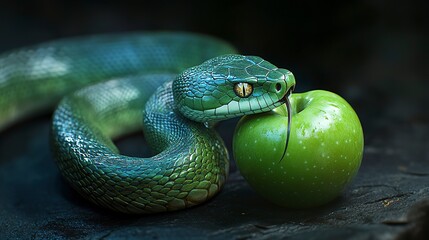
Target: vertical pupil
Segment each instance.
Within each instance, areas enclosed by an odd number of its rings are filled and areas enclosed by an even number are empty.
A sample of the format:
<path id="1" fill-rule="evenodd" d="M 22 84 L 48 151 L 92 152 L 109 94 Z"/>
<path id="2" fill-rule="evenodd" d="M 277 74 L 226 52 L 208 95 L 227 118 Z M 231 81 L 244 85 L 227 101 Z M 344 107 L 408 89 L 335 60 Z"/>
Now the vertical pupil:
<path id="1" fill-rule="evenodd" d="M 247 97 L 252 93 L 253 89 L 251 84 L 245 83 L 238 83 L 234 85 L 234 91 L 236 95 L 243 98 Z"/>

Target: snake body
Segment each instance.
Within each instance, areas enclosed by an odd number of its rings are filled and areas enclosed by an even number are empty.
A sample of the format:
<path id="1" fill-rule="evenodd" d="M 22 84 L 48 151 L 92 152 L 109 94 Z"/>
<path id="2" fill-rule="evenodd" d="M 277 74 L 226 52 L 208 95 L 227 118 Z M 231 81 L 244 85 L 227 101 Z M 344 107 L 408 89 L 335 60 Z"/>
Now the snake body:
<path id="1" fill-rule="evenodd" d="M 85 198 L 94 203 L 112 210 L 127 213 L 151 213 L 178 210 L 201 203 L 214 196 L 222 187 L 228 175 L 229 163 L 227 152 L 222 140 L 210 126 L 219 121 L 242 115 L 268 111 L 284 103 L 287 95 L 295 83 L 292 73 L 284 69 L 280 69 L 258 57 L 237 55 L 235 49 L 225 42 L 206 36 L 194 34 L 158 32 L 96 36 L 55 41 L 12 51 L 0 55 L 0 127 L 6 127 L 18 119 L 54 106 L 62 99 L 54 113 L 51 134 L 52 150 L 61 173 L 68 183 Z M 155 154 L 147 159 L 121 155 L 112 140 L 116 137 L 142 128 Z"/>

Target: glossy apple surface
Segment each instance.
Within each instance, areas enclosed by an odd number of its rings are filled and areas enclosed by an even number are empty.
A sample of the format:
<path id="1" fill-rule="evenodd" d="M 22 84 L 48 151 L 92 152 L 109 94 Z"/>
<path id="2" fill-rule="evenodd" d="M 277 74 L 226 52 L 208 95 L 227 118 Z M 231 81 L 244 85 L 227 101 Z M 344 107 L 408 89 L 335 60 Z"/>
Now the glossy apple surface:
<path id="1" fill-rule="evenodd" d="M 241 173 L 255 191 L 265 198 L 279 205 L 294 208 L 302 208 L 318 206 L 326 203 L 339 196 L 344 189 L 357 173 L 361 163 L 364 145 L 362 128 L 358 117 L 352 107 L 341 97 L 328 91 L 317 90 L 309 92 L 291 95 L 292 120 L 289 144 L 284 158 L 280 160 L 285 147 L 287 128 L 287 112 L 285 104 L 270 112 L 255 115 L 245 116 L 239 121 L 234 134 L 233 145 L 234 158 Z"/>

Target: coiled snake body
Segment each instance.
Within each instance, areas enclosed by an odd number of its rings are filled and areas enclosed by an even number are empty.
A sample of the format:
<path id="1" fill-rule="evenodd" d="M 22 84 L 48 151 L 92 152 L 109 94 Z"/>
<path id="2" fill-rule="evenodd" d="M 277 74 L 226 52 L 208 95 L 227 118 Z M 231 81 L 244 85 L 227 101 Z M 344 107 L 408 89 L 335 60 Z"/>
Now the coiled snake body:
<path id="1" fill-rule="evenodd" d="M 139 34 L 107 35 L 61 40 L 8 52 L 0 55 L 0 127 L 5 128 L 16 120 L 35 112 L 52 107 L 62 99 L 54 114 L 51 135 L 53 152 L 61 173 L 70 185 L 84 197 L 94 203 L 113 210 L 126 213 L 149 213 L 176 210 L 202 203 L 216 194 L 222 187 L 228 174 L 229 162 L 227 152 L 221 139 L 210 126 L 217 121 L 242 115 L 268 111 L 282 104 L 295 83 L 292 73 L 284 69 L 280 69 L 258 57 L 237 55 L 235 49 L 226 43 L 206 36 L 193 34 L 160 32 Z M 143 127 L 144 135 L 154 151 L 154 156 L 149 158 L 138 158 L 121 155 L 111 139 Z"/>

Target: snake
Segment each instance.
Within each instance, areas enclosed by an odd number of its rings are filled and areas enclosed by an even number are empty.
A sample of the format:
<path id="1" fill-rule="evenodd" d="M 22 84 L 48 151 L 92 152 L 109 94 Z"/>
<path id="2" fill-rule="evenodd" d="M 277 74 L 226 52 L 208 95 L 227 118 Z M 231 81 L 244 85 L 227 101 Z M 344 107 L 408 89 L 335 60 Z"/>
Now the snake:
<path id="1" fill-rule="evenodd" d="M 52 153 L 62 178 L 84 198 L 101 207 L 118 212 L 132 214 L 145 214 L 178 210 L 201 204 L 216 195 L 223 187 L 229 172 L 229 156 L 224 143 L 215 130 L 216 123 L 226 119 L 269 111 L 287 102 L 289 96 L 295 85 L 295 79 L 290 71 L 278 67 L 260 57 L 240 55 L 231 44 L 211 36 L 194 33 L 163 31 L 101 34 L 60 39 L 8 51 L 0 54 L 0 128 L 4 129 L 13 124 L 32 115 L 53 110 L 50 138 Z M 152 151 L 151 157 L 135 157 L 122 155 L 113 140 L 141 129 Z"/>

